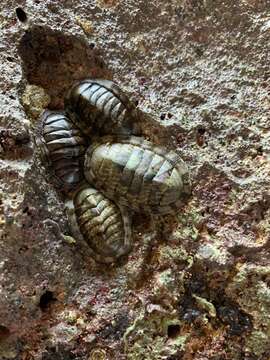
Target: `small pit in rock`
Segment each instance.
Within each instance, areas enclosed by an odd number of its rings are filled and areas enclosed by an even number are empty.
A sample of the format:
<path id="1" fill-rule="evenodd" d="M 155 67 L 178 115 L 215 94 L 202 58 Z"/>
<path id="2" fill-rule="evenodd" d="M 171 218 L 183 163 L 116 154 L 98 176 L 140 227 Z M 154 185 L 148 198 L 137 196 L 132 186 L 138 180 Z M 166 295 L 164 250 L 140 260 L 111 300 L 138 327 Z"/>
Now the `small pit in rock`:
<path id="1" fill-rule="evenodd" d="M 39 306 L 42 311 L 46 311 L 50 306 L 53 303 L 57 300 L 54 296 L 53 292 L 48 290 L 42 295 L 41 295 L 40 299 Z"/>
<path id="2" fill-rule="evenodd" d="M 16 15 L 19 21 L 23 23 L 25 23 L 27 20 L 27 15 L 24 10 L 20 7 L 18 7 L 14 10 L 16 11 Z"/>
<path id="3" fill-rule="evenodd" d="M 168 337 L 172 339 L 176 338 L 179 335 L 180 331 L 180 325 L 178 324 L 170 324 L 172 325 L 168 325 L 167 332 Z"/>
<path id="4" fill-rule="evenodd" d="M 205 139 L 206 129 L 204 127 L 200 127 L 197 129 L 196 138 L 197 145 L 201 147 L 202 146 L 205 144 Z"/>
<path id="5" fill-rule="evenodd" d="M 198 135 L 201 136 L 205 134 L 206 130 L 205 128 L 201 127 L 200 126 L 197 130 Z"/>
<path id="6" fill-rule="evenodd" d="M 10 332 L 8 328 L 2 325 L 0 325 L 0 343 L 5 340 L 10 336 Z"/>

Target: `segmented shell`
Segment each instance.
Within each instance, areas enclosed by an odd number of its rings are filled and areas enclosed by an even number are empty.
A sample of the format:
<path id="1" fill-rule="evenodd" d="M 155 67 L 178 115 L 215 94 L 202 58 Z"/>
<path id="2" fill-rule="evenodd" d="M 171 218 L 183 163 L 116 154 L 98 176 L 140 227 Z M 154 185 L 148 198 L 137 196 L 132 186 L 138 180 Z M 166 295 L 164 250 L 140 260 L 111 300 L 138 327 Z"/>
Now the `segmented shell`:
<path id="1" fill-rule="evenodd" d="M 86 153 L 85 164 L 85 176 L 88 181 L 110 198 L 136 211 L 149 211 L 153 213 L 169 213 L 178 209 L 182 204 L 184 195 L 189 193 L 189 179 L 186 165 L 174 151 L 169 151 L 163 147 L 157 146 L 150 142 L 140 137 L 130 136 L 107 136 L 100 139 L 88 148 Z"/>
<path id="2" fill-rule="evenodd" d="M 41 117 L 41 128 L 39 131 L 39 137 L 35 140 L 40 150 L 43 159 L 54 175 L 54 179 L 58 186 L 62 186 L 62 190 L 67 190 L 71 189 L 79 183 L 83 178 L 83 159 L 87 146 L 87 142 L 81 134 L 80 130 L 76 128 L 69 118 L 64 112 L 52 111 L 46 110 Z"/>
<path id="3" fill-rule="evenodd" d="M 128 98 L 124 92 L 114 83 L 108 80 L 94 79 L 86 79 L 74 85 L 67 96 L 66 103 L 67 107 L 73 112 L 78 115 L 77 119 L 79 128 L 87 135 L 94 133 L 105 134 L 140 134 L 136 107 Z"/>
<path id="4" fill-rule="evenodd" d="M 84 239 L 88 244 L 96 261 L 107 263 L 113 262 L 123 255 L 127 254 L 131 249 L 132 245 L 131 228 L 131 224 L 127 209 L 118 206 L 112 201 L 107 198 L 99 191 L 85 184 L 74 196 L 73 201 L 77 226 Z"/>

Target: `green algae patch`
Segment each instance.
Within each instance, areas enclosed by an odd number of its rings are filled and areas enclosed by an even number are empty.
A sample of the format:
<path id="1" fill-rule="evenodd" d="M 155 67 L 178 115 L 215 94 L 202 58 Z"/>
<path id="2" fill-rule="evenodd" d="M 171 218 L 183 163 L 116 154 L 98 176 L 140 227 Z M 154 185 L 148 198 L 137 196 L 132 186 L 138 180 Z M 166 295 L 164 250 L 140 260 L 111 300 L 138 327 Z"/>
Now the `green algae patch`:
<path id="1" fill-rule="evenodd" d="M 22 104 L 24 107 L 26 112 L 29 116 L 29 118 L 37 120 L 41 114 L 44 110 L 49 104 L 51 100 L 50 96 L 48 95 L 42 87 L 34 85 L 27 85 L 22 95 L 21 100 Z"/>
<path id="2" fill-rule="evenodd" d="M 183 333 L 182 333 L 180 320 L 177 317 L 176 312 L 169 312 L 160 306 L 152 304 L 139 316 L 135 320 L 133 324 L 127 329 L 124 335 L 125 352 L 128 360 L 149 360 L 153 359 L 158 360 L 167 357 L 179 354 L 183 351 L 188 335 Z"/>

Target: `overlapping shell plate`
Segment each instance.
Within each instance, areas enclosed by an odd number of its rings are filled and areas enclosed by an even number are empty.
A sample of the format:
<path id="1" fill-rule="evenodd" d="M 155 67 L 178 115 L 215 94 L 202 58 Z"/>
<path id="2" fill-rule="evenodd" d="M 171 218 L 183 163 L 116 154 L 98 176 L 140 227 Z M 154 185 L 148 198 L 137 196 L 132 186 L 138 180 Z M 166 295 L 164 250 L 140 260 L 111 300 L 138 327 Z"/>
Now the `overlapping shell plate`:
<path id="1" fill-rule="evenodd" d="M 120 257 L 126 254 L 131 250 L 132 244 L 131 222 L 128 210 L 122 207 L 117 205 L 111 200 L 106 197 L 99 191 L 87 185 L 83 185 L 74 195 L 73 200 L 74 213 L 72 214 L 75 218 L 70 221 L 77 226 L 80 233 L 89 246 L 96 261 L 106 263 L 114 262 Z"/>
<path id="2" fill-rule="evenodd" d="M 77 114 L 77 125 L 86 135 L 101 134 L 139 134 L 140 132 L 139 120 L 137 114 L 137 110 L 134 104 L 130 101 L 125 93 L 114 83 L 108 80 L 102 80 L 86 79 L 74 85 L 71 89 L 67 97 L 65 102 L 69 110 Z"/>
<path id="3" fill-rule="evenodd" d="M 130 212 L 140 211 L 158 214 L 165 214 L 179 211 L 185 197 L 190 191 L 188 171 L 186 166 L 177 153 L 156 145 L 146 140 L 142 137 L 134 136 L 140 133 L 140 123 L 137 109 L 120 88 L 111 81 L 86 79 L 74 85 L 70 91 L 66 100 L 66 112 L 50 111 L 45 111 L 41 118 L 40 134 L 37 143 L 47 164 L 61 188 L 71 199 L 67 203 L 68 214 L 74 233 L 81 237 L 87 242 L 96 261 L 106 263 L 113 262 L 130 251 L 132 244 Z"/>
<path id="4" fill-rule="evenodd" d="M 45 163 L 53 174 L 56 185 L 67 191 L 76 187 L 83 178 L 83 171 L 82 169 L 84 156 L 87 146 L 87 141 L 82 135 L 80 130 L 75 126 L 65 112 L 51 111 L 46 110 L 41 117 L 41 127 L 39 130 L 39 136 L 36 141 L 38 145 Z"/>
<path id="5" fill-rule="evenodd" d="M 177 210 L 181 207 L 184 195 L 187 195 L 190 191 L 188 172 L 185 164 L 174 151 L 168 151 L 166 148 L 158 146 L 140 137 L 130 136 L 107 136 L 99 139 L 89 147 L 86 153 L 84 170 L 86 179 L 110 198 L 121 204 L 127 206 L 136 211 L 149 211 L 153 213 L 169 213 Z"/>

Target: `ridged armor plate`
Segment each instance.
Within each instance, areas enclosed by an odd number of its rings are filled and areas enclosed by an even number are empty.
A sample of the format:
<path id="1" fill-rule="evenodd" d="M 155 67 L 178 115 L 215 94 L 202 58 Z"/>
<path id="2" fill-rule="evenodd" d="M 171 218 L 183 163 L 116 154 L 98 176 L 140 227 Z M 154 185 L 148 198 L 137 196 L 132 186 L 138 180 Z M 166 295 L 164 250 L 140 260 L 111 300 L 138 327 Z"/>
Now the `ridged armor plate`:
<path id="1" fill-rule="evenodd" d="M 84 169 L 86 179 L 109 198 L 136 211 L 143 211 L 162 214 L 169 213 L 176 211 L 182 206 L 185 195 L 189 194 L 190 190 L 188 171 L 186 166 L 177 153 L 164 147 L 158 146 L 140 137 L 132 136 L 106 136 L 99 139 L 90 146 L 86 152 Z"/>
<path id="2" fill-rule="evenodd" d="M 131 225 L 128 209 L 122 207 L 117 205 L 111 200 L 107 198 L 99 191 L 87 185 L 85 185 L 78 190 L 74 195 L 73 200 L 73 204 L 75 219 L 69 221 L 74 225 L 74 221 L 77 229 L 82 237 L 88 244 L 96 261 L 106 263 L 110 263 L 115 261 L 120 257 L 126 254 L 130 251 L 132 246 Z M 70 202 L 66 204 L 69 209 L 69 217 L 71 208 Z M 72 229 L 75 234 L 76 230 Z"/>
<path id="3" fill-rule="evenodd" d="M 98 134 L 131 134 L 138 135 L 140 131 L 138 120 L 137 110 L 134 104 L 130 101 L 125 93 L 113 82 L 109 80 L 95 79 L 86 79 L 77 83 L 72 87 L 67 96 L 65 102 L 68 109 L 77 116 L 74 117 L 76 124 L 86 135 Z"/>
<path id="4" fill-rule="evenodd" d="M 75 126 L 65 112 L 51 111 L 46 110 L 41 117 L 41 125 L 39 131 L 39 135 L 36 140 L 37 145 L 40 150 L 42 158 L 45 163 L 49 168 L 54 177 L 56 185 L 63 187 L 63 190 L 69 190 L 77 186 L 77 185 L 83 178 L 83 159 L 87 146 L 87 142 L 82 135 L 80 130 Z"/>

